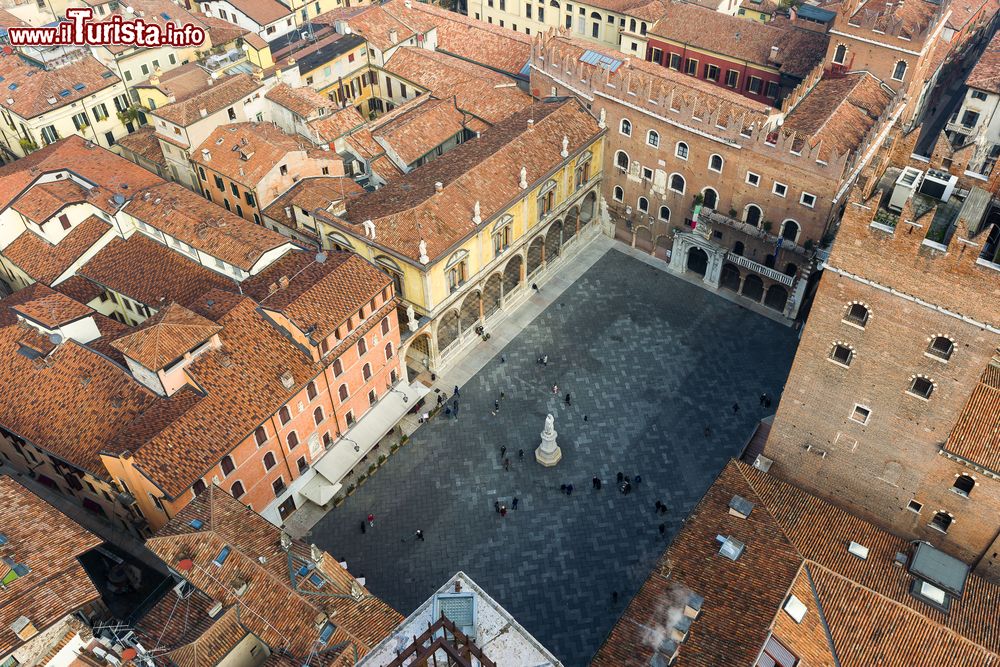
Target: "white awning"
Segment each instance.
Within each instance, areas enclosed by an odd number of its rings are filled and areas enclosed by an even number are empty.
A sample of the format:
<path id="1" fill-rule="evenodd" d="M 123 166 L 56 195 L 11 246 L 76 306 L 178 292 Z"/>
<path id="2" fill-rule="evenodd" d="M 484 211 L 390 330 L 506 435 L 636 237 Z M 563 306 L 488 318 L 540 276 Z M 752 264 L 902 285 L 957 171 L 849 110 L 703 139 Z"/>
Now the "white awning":
<path id="1" fill-rule="evenodd" d="M 329 451 L 313 464 L 313 468 L 317 473 L 316 478 L 303 488 L 302 494 L 314 502 L 312 495 L 313 491 L 307 491 L 312 485 L 335 485 L 334 494 L 340 487 L 340 481 L 399 421 L 423 396 L 430 392 L 430 388 L 420 383 L 412 384 L 401 382 L 388 393 L 350 429 L 337 439 Z M 322 498 L 323 494 L 317 493 L 318 497 Z"/>
<path id="2" fill-rule="evenodd" d="M 342 488 L 342 484 L 332 482 L 321 474 L 317 473 L 313 477 L 300 491 L 301 495 L 313 503 L 320 506 L 325 505 L 332 500 L 338 491 Z"/>

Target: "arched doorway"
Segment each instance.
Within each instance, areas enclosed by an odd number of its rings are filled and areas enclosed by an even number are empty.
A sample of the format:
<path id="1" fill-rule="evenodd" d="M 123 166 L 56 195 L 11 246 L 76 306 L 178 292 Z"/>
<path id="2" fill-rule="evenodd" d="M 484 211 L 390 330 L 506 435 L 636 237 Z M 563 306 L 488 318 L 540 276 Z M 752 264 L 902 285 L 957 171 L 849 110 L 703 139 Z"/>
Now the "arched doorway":
<path id="1" fill-rule="evenodd" d="M 758 276 L 754 274 L 748 274 L 744 280 L 741 294 L 745 297 L 759 303 L 764 292 L 763 283 L 762 279 Z"/>
<path id="2" fill-rule="evenodd" d="M 785 275 L 793 277 L 797 276 L 798 268 L 794 262 L 788 262 L 784 270 Z"/>
<path id="3" fill-rule="evenodd" d="M 438 348 L 439 352 L 443 352 L 453 344 L 458 338 L 460 330 L 458 310 L 450 310 L 442 316 L 438 328 Z"/>
<path id="4" fill-rule="evenodd" d="M 777 284 L 772 284 L 768 289 L 763 304 L 779 312 L 784 310 L 788 297 L 788 293 L 784 286 Z"/>
<path id="5" fill-rule="evenodd" d="M 703 191 L 703 207 L 713 210 L 717 208 L 718 202 L 718 193 L 713 188 L 709 187 Z"/>
<path id="6" fill-rule="evenodd" d="M 596 201 L 597 196 L 595 191 L 591 191 L 585 198 L 580 211 L 580 226 L 581 228 L 593 220 L 595 215 Z"/>
<path id="7" fill-rule="evenodd" d="M 430 370 L 431 360 L 431 354 L 430 350 L 431 344 L 430 335 L 426 333 L 422 333 L 415 338 L 410 344 L 405 355 L 405 361 L 408 373 L 408 380 L 411 382 L 415 380 L 417 375 Z"/>
<path id="8" fill-rule="evenodd" d="M 500 309 L 502 300 L 503 281 L 501 272 L 495 272 L 486 281 L 483 292 L 483 310 L 484 318 L 488 318 L 494 313 Z"/>
<path id="9" fill-rule="evenodd" d="M 727 262 L 722 266 L 720 277 L 720 286 L 725 289 L 728 289 L 735 292 L 739 292 L 741 275 L 739 269 L 734 265 Z"/>
<path id="10" fill-rule="evenodd" d="M 563 228 L 563 240 L 564 244 L 576 236 L 580 215 L 580 211 L 578 207 L 573 207 L 569 212 L 566 218 Z"/>
<path id="11" fill-rule="evenodd" d="M 503 293 L 505 297 L 511 294 L 521 283 L 521 272 L 523 261 L 521 255 L 516 255 L 510 259 L 504 268 L 502 281 Z"/>
<path id="12" fill-rule="evenodd" d="M 763 215 L 761 208 L 754 204 L 749 204 L 744 211 L 744 222 L 749 225 L 759 228 Z"/>
<path id="13" fill-rule="evenodd" d="M 692 247 L 688 252 L 687 263 L 687 270 L 691 271 L 699 275 L 704 277 L 706 273 L 708 264 L 708 256 L 706 252 L 700 248 L 696 247 Z"/>
<path id="14" fill-rule="evenodd" d="M 545 239 L 545 259 L 548 264 L 553 261 L 560 255 L 562 243 L 562 233 L 563 225 L 562 221 L 556 221 L 548 229 Z"/>
<path id="15" fill-rule="evenodd" d="M 544 236 L 538 236 L 530 243 L 527 253 L 527 275 L 532 275 L 542 266 Z"/>
<path id="16" fill-rule="evenodd" d="M 643 226 L 635 227 L 635 247 L 647 252 L 652 252 L 653 248 L 653 244 L 652 233 L 650 228 Z"/>
<path id="17" fill-rule="evenodd" d="M 480 294 L 477 290 L 466 296 L 462 304 L 460 311 L 460 331 L 464 333 L 480 321 Z"/>
<path id="18" fill-rule="evenodd" d="M 782 239 L 795 243 L 798 237 L 800 228 L 798 223 L 794 220 L 788 219 L 783 222 L 780 234 Z"/>

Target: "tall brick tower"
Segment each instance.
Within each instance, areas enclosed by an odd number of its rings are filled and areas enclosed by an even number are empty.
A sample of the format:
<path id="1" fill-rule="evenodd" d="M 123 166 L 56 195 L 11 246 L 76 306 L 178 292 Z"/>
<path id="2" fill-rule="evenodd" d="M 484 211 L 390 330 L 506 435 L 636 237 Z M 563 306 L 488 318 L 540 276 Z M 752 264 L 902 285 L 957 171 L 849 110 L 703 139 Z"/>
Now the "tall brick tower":
<path id="1" fill-rule="evenodd" d="M 911 145 L 876 158 L 851 194 L 763 454 L 773 461 L 771 472 L 907 538 L 925 540 L 979 568 L 982 573 L 1000 579 L 1000 298 L 1000 228 L 992 221 L 992 196 L 975 181 L 967 182 L 909 157 Z"/>

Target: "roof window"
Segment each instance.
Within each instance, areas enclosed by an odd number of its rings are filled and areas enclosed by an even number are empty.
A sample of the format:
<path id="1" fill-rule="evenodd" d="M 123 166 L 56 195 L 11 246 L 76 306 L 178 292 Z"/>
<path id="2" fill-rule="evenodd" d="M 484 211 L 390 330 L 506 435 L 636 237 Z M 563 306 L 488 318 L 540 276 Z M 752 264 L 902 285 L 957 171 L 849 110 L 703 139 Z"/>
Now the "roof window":
<path id="1" fill-rule="evenodd" d="M 218 567 L 222 566 L 229 555 L 231 551 L 230 547 L 224 546 L 220 551 L 214 562 L 212 563 Z"/>

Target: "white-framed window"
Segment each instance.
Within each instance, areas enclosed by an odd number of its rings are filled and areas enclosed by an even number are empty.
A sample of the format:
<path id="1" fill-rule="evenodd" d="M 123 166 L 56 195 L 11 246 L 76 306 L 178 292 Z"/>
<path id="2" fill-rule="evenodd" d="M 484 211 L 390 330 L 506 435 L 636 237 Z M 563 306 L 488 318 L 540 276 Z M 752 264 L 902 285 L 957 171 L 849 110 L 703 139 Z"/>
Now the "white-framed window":
<path id="1" fill-rule="evenodd" d="M 626 172 L 628 171 L 630 163 L 630 159 L 627 153 L 622 150 L 616 151 L 615 160 L 615 166 L 620 170 Z"/>
<path id="2" fill-rule="evenodd" d="M 861 424 L 867 424 L 870 417 L 871 412 L 870 408 L 859 404 L 855 404 L 850 417 L 851 420 Z"/>
<path id="3" fill-rule="evenodd" d="M 750 171 L 747 171 L 745 181 L 748 184 L 755 187 L 759 187 L 760 182 L 761 178 L 760 175 Z"/>
<path id="4" fill-rule="evenodd" d="M 624 193 L 623 189 L 619 186 L 615 186 L 613 192 L 613 199 L 618 202 L 622 202 L 624 198 Z"/>
<path id="5" fill-rule="evenodd" d="M 620 126 L 619 130 L 622 135 L 631 137 L 632 133 L 632 125 L 630 120 L 622 118 L 620 122 Z"/>
<path id="6" fill-rule="evenodd" d="M 652 181 L 653 177 L 653 170 L 648 167 L 642 167 L 642 179 L 646 181 Z"/>
<path id="7" fill-rule="evenodd" d="M 780 197 L 784 198 L 787 193 L 787 185 L 779 182 L 775 181 L 772 187 L 772 193 Z"/>
<path id="8" fill-rule="evenodd" d="M 649 207 L 648 199 L 645 197 L 639 197 L 637 203 L 638 210 L 644 213 L 648 213 Z"/>
<path id="9" fill-rule="evenodd" d="M 836 64 L 844 64 L 846 59 L 847 48 L 844 44 L 839 44 L 835 49 L 833 57 L 833 62 Z"/>
<path id="10" fill-rule="evenodd" d="M 800 204 L 809 208 L 814 208 L 816 201 L 816 196 L 810 193 L 806 192 L 802 192 L 800 198 Z"/>
<path id="11" fill-rule="evenodd" d="M 675 173 L 670 176 L 668 187 L 671 191 L 681 194 L 685 193 L 686 183 L 684 177 L 677 173 Z"/>
<path id="12" fill-rule="evenodd" d="M 666 206 L 659 206 L 658 218 L 662 221 L 669 222 L 670 218 L 670 209 Z"/>
<path id="13" fill-rule="evenodd" d="M 969 497 L 976 484 L 975 478 L 968 474 L 963 473 L 957 476 L 951 490 L 955 493 L 964 497 Z"/>
<path id="14" fill-rule="evenodd" d="M 675 152 L 676 157 L 684 160 L 688 160 L 689 151 L 689 147 L 685 142 L 681 141 L 676 143 Z"/>
<path id="15" fill-rule="evenodd" d="M 782 239 L 796 243 L 798 239 L 800 231 L 800 225 L 794 220 L 790 219 L 786 219 L 782 224 L 779 235 Z"/>
<path id="16" fill-rule="evenodd" d="M 649 146 L 654 147 L 658 147 L 660 141 L 658 132 L 654 130 L 649 130 L 647 133 L 646 142 Z"/>
<path id="17" fill-rule="evenodd" d="M 844 322 L 863 329 L 866 327 L 870 316 L 870 311 L 864 304 L 857 302 L 853 302 L 847 305 L 843 319 Z"/>
<path id="18" fill-rule="evenodd" d="M 895 64 L 891 79 L 898 81 L 902 81 L 905 76 L 907 68 L 907 63 L 904 61 L 899 61 Z"/>
<path id="19" fill-rule="evenodd" d="M 929 400 L 936 386 L 932 379 L 922 374 L 918 374 L 911 377 L 909 387 L 907 391 L 909 394 L 925 400 Z"/>
<path id="20" fill-rule="evenodd" d="M 926 355 L 941 361 L 947 362 L 953 354 L 954 348 L 954 342 L 950 337 L 942 335 L 935 335 L 930 339 L 928 347 L 925 353 Z"/>
<path id="21" fill-rule="evenodd" d="M 833 362 L 846 367 L 850 366 L 854 357 L 854 351 L 853 347 L 846 343 L 838 340 L 832 347 L 829 358 Z"/>
<path id="22" fill-rule="evenodd" d="M 724 160 L 722 156 L 718 154 L 712 154 L 710 157 L 708 167 L 709 170 L 717 173 L 721 173 L 723 169 L 724 165 Z"/>

